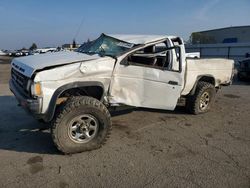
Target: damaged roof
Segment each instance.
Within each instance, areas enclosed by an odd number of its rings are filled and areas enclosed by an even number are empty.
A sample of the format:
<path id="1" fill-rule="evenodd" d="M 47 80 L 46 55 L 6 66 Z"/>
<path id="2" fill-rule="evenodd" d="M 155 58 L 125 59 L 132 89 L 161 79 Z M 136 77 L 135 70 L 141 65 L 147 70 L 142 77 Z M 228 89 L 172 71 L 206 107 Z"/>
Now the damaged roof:
<path id="1" fill-rule="evenodd" d="M 113 38 L 120 39 L 118 40 L 124 41 L 129 43 L 138 44 L 145 44 L 156 41 L 168 38 L 168 37 L 172 37 L 174 36 L 158 35 L 134 35 L 124 34 L 126 35 L 118 34 L 104 34 Z"/>

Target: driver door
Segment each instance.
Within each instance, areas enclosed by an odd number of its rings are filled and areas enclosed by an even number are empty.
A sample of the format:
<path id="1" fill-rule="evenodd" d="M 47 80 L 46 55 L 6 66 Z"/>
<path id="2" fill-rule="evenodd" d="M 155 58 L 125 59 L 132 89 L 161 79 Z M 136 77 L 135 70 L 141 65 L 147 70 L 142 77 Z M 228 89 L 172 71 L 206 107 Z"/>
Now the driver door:
<path id="1" fill-rule="evenodd" d="M 167 50 L 168 48 L 167 40 L 158 44 L 156 44 L 143 48 L 119 58 L 113 73 L 110 88 L 110 103 L 114 105 L 117 104 L 123 104 L 131 106 L 161 109 L 172 110 L 176 107 L 177 101 L 180 96 L 183 86 L 184 74 L 178 70 L 173 70 L 172 68 L 177 66 L 181 68 L 180 61 L 176 56 L 175 49 Z"/>

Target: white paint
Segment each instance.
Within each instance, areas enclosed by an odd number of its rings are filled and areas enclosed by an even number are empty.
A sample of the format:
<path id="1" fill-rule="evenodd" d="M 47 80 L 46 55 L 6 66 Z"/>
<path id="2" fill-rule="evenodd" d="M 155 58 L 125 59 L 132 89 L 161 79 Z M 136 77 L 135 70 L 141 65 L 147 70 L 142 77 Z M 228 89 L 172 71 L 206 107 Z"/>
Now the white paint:
<path id="1" fill-rule="evenodd" d="M 182 54 L 177 56 L 172 49 L 172 68 L 179 71 L 179 64 L 177 57 L 181 58 L 182 65 L 181 72 L 142 66 L 128 65 L 122 65 L 121 63 L 126 56 L 142 48 L 163 42 L 173 37 L 160 36 L 110 35 L 111 36 L 127 42 L 145 45 L 134 49 L 119 57 L 115 65 L 115 58 L 107 57 L 101 57 L 97 55 L 87 55 L 82 53 L 70 52 L 65 52 L 18 58 L 11 63 L 24 68 L 24 74 L 30 77 L 37 70 L 41 70 L 35 74 L 34 81 L 42 83 L 43 97 L 42 113 L 46 113 L 53 94 L 61 86 L 72 83 L 79 82 L 93 81 L 102 83 L 104 87 L 105 99 L 112 105 L 118 105 L 123 104 L 132 106 L 172 110 L 174 109 L 180 96 L 189 94 L 199 76 L 206 75 L 210 75 L 216 79 L 216 87 L 223 83 L 230 83 L 233 66 L 233 61 L 224 59 L 186 59 L 184 45 L 180 45 Z M 47 70 L 42 70 L 42 68 L 53 67 Z M 176 85 L 170 84 L 175 81 Z M 59 66 L 53 68 L 54 65 Z"/>
<path id="2" fill-rule="evenodd" d="M 43 105 L 42 112 L 46 114 L 47 108 L 48 110 L 49 103 L 55 91 L 60 87 L 64 85 L 72 83 L 79 82 L 93 81 L 102 83 L 104 86 L 104 92 L 107 93 L 111 78 L 112 72 L 114 66 L 115 60 L 109 57 L 105 57 L 98 60 L 87 61 L 63 66 L 51 69 L 37 73 L 34 82 L 42 82 L 43 98 Z M 84 72 L 81 70 L 84 69 Z"/>
<path id="3" fill-rule="evenodd" d="M 186 81 L 186 83 L 181 95 L 187 95 L 192 89 L 198 77 L 202 76 L 203 75 L 209 75 L 215 78 L 215 86 L 217 87 L 221 84 L 225 84 L 230 82 L 231 81 L 231 77 L 233 73 L 234 61 L 232 60 L 222 59 L 216 58 L 218 59 L 187 59 Z"/>
<path id="4" fill-rule="evenodd" d="M 181 92 L 184 86 L 184 81 L 185 69 L 181 73 L 174 71 L 162 70 L 162 69 L 131 65 L 121 65 L 121 61 L 128 55 L 133 52 L 139 50 L 135 48 L 135 50 L 122 56 L 118 58 L 118 61 L 114 71 L 110 86 L 110 103 L 115 105 L 120 104 L 124 104 L 132 106 L 141 107 L 161 109 L 174 110 L 174 109 L 181 94 Z M 179 64 L 175 58 L 173 58 L 173 67 L 177 67 L 177 64 Z M 182 58 L 183 63 L 182 67 L 185 68 L 185 57 Z M 158 42 L 153 42 L 146 45 L 147 46 L 154 44 L 159 43 L 158 39 L 157 40 Z M 168 82 L 176 82 L 178 85 L 172 85 Z M 162 42 L 167 39 L 164 38 L 159 41 Z M 181 51 L 185 52 L 184 46 Z"/>
<path id="5" fill-rule="evenodd" d="M 22 72 L 25 76 L 30 77 L 36 70 L 40 70 L 47 67 L 62 65 L 71 64 L 69 63 L 80 61 L 87 61 L 97 59 L 101 57 L 97 55 L 89 55 L 81 53 L 73 52 L 67 51 L 69 52 L 60 52 L 44 54 L 40 54 L 33 56 L 28 56 L 24 57 L 16 58 L 12 61 L 12 65 L 14 64 L 24 69 L 26 71 Z M 20 71 L 21 70 L 17 69 L 16 70 L 20 72 Z"/>

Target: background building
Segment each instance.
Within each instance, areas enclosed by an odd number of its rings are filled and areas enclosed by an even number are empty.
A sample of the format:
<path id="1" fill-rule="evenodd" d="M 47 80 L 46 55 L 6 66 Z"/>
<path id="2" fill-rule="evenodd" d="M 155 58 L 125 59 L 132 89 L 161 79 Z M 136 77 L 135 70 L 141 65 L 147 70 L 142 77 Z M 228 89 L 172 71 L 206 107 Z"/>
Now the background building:
<path id="1" fill-rule="evenodd" d="M 216 29 L 204 31 L 201 31 L 192 33 L 191 38 L 191 40 L 193 44 L 197 44 L 220 43 L 246 43 L 250 42 L 250 26 L 238 26 L 234 27 L 229 27 Z"/>
<path id="2" fill-rule="evenodd" d="M 200 52 L 201 58 L 226 58 L 238 60 L 243 59 L 250 56 L 250 26 L 238 26 L 236 27 L 229 27 L 210 30 L 205 31 L 193 32 L 190 37 L 188 44 L 186 44 L 186 48 L 187 52 Z"/>

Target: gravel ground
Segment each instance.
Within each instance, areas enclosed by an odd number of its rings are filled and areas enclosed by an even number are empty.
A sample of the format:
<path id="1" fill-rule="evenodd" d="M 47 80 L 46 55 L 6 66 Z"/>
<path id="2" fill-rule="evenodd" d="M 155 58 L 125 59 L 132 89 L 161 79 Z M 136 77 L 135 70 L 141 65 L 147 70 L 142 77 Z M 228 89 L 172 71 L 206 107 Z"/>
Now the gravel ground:
<path id="1" fill-rule="evenodd" d="M 185 113 L 183 107 L 178 107 L 174 112 L 158 110 L 138 109 L 131 111 L 124 111 L 114 114 L 112 118 L 113 124 L 113 129 L 111 137 L 101 149 L 84 153 L 66 156 L 59 153 L 54 146 L 49 132 L 48 125 L 41 124 L 28 115 L 18 106 L 15 99 L 8 89 L 9 70 L 10 64 L 0 61 L 0 175 L 0 187 L 101 187 L 233 187 L 250 187 L 250 100 L 249 96 L 250 90 L 249 84 L 235 81 L 232 86 L 223 88 L 217 95 L 216 102 L 212 111 L 206 114 L 196 116 Z"/>

